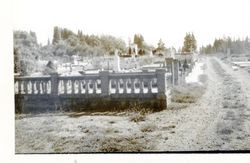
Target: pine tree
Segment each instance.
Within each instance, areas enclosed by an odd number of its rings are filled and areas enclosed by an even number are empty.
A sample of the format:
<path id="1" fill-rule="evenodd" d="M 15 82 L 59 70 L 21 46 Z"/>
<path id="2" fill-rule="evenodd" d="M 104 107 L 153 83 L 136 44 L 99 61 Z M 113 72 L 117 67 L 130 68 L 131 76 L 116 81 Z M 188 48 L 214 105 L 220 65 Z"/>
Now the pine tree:
<path id="1" fill-rule="evenodd" d="M 165 46 L 164 41 L 163 43 L 162 39 L 160 39 L 157 45 L 158 45 L 157 50 L 164 51 L 166 49 Z"/>
<path id="2" fill-rule="evenodd" d="M 55 26 L 57 27 L 54 27 L 54 31 L 52 43 L 53 43 L 53 45 L 57 44 L 61 38 L 61 35 L 59 27 Z"/>
<path id="3" fill-rule="evenodd" d="M 193 33 L 192 34 L 188 33 L 186 33 L 186 36 L 184 38 L 184 44 L 182 50 L 182 52 L 194 52 L 197 48 L 197 43 L 195 37 Z"/>
<path id="4" fill-rule="evenodd" d="M 137 45 L 139 49 L 143 49 L 144 47 L 143 48 L 144 39 L 142 35 L 140 34 L 135 34 L 134 37 L 134 44 L 138 44 Z"/>

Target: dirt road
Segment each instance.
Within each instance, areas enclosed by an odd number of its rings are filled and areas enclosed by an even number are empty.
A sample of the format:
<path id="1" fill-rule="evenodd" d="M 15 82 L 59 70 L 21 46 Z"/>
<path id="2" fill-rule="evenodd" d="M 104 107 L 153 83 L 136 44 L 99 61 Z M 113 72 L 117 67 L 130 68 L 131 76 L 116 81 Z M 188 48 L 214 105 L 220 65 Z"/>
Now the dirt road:
<path id="1" fill-rule="evenodd" d="M 169 134 L 167 141 L 158 141 L 160 142 L 157 146 L 158 150 L 168 151 L 170 150 L 179 151 L 222 150 L 250 150 L 250 74 L 242 70 L 237 71 L 233 71 L 231 67 L 215 57 L 211 57 L 204 60 L 207 66 L 206 72 L 208 79 L 206 92 L 198 102 L 182 110 L 173 111 L 169 114 L 164 114 L 164 117 L 161 123 L 169 123 L 170 120 L 176 127 L 173 134 Z M 154 114 L 151 119 L 156 119 L 157 116 L 162 116 Z"/>

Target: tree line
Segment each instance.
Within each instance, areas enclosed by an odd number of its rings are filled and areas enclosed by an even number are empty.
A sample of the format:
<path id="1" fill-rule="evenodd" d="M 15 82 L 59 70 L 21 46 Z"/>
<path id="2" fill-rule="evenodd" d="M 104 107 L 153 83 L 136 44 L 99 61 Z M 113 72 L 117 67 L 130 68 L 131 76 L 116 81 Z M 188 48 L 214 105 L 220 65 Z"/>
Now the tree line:
<path id="1" fill-rule="evenodd" d="M 14 41 L 14 72 L 24 74 L 29 74 L 33 72 L 40 72 L 44 70 L 44 68 L 41 61 L 57 61 L 60 63 L 71 62 L 72 58 L 70 57 L 74 55 L 85 56 L 94 56 L 113 55 L 116 49 L 123 53 L 127 54 L 133 51 L 126 45 L 125 41 L 120 38 L 115 37 L 110 35 L 100 35 L 102 36 L 84 34 L 80 29 L 76 33 L 66 28 L 54 27 L 53 32 L 53 36 L 52 41 L 48 40 L 47 45 L 38 44 L 37 39 L 36 33 L 31 31 L 30 32 L 24 31 L 14 31 L 13 35 Z M 168 48 L 161 38 L 158 43 L 155 47 L 146 43 L 143 36 L 140 34 L 135 34 L 133 40 L 133 44 L 136 44 L 138 48 L 138 55 L 146 55 L 152 52 L 153 54 L 158 55 L 163 55 L 169 52 L 173 48 Z M 196 41 L 193 34 L 187 33 L 187 35 L 184 39 L 183 51 L 189 52 L 196 49 Z"/>
<path id="2" fill-rule="evenodd" d="M 200 53 L 205 54 L 221 53 L 228 54 L 226 53 L 237 54 L 245 54 L 250 53 L 250 39 L 247 37 L 246 37 L 243 39 L 237 38 L 239 39 L 233 39 L 230 37 L 226 37 L 222 38 L 216 38 L 213 43 L 206 46 L 202 46 L 200 49 Z"/>

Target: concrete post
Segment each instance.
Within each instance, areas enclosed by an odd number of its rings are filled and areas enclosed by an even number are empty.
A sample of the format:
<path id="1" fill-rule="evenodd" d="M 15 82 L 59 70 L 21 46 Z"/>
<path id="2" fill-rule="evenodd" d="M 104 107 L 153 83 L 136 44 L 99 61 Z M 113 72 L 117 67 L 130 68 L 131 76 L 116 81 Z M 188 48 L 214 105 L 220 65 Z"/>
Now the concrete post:
<path id="1" fill-rule="evenodd" d="M 173 84 L 174 86 L 174 71 L 173 58 L 166 58 L 165 60 L 166 62 L 166 66 L 169 73 L 171 73 L 170 81 L 172 85 Z"/>
<path id="2" fill-rule="evenodd" d="M 167 86 L 166 81 L 166 70 L 164 69 L 156 69 L 157 82 L 158 92 L 159 95 L 166 95 Z"/>
<path id="3" fill-rule="evenodd" d="M 50 74 L 51 76 L 51 95 L 52 97 L 50 98 L 53 98 L 54 108 L 55 110 L 59 110 L 61 108 L 60 105 L 58 93 L 59 78 L 57 77 L 59 77 L 58 73 L 54 73 Z"/>
<path id="4" fill-rule="evenodd" d="M 51 95 L 57 96 L 58 94 L 58 82 L 59 84 L 58 75 L 59 77 L 58 73 L 54 73 L 50 74 L 51 76 Z"/>
<path id="5" fill-rule="evenodd" d="M 106 96 L 110 95 L 109 94 L 109 71 L 102 71 L 100 72 L 101 86 L 101 95 Z"/>
<path id="6" fill-rule="evenodd" d="M 179 61 L 176 59 L 174 59 L 174 85 L 178 85 L 179 81 Z"/>

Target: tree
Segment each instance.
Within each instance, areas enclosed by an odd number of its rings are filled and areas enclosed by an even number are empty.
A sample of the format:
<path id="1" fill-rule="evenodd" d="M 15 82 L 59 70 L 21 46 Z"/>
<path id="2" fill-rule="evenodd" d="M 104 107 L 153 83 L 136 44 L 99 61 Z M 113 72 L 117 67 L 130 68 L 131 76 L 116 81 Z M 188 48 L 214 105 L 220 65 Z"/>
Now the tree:
<path id="1" fill-rule="evenodd" d="M 140 34 L 135 34 L 134 37 L 134 44 L 137 44 L 138 49 L 143 49 L 144 48 L 143 43 L 144 45 L 144 39 L 142 35 Z"/>
<path id="2" fill-rule="evenodd" d="M 129 56 L 130 55 L 132 54 L 132 50 L 131 47 L 129 47 L 128 52 Z"/>
<path id="3" fill-rule="evenodd" d="M 182 52 L 194 52 L 197 48 L 197 43 L 195 37 L 193 33 L 189 34 L 191 33 L 186 33 L 186 36 L 184 38 L 184 44 L 182 50 Z"/>
<path id="4" fill-rule="evenodd" d="M 54 27 L 54 31 L 52 43 L 54 45 L 58 43 L 61 38 L 61 35 L 59 27 L 55 26 L 57 27 Z"/>
<path id="5" fill-rule="evenodd" d="M 163 43 L 162 39 L 160 39 L 157 45 L 158 45 L 157 50 L 162 51 L 164 51 L 166 49 L 165 46 L 164 41 Z"/>
<path id="6" fill-rule="evenodd" d="M 35 32 L 30 31 L 30 36 L 32 37 L 34 44 L 37 44 L 37 37 Z"/>

